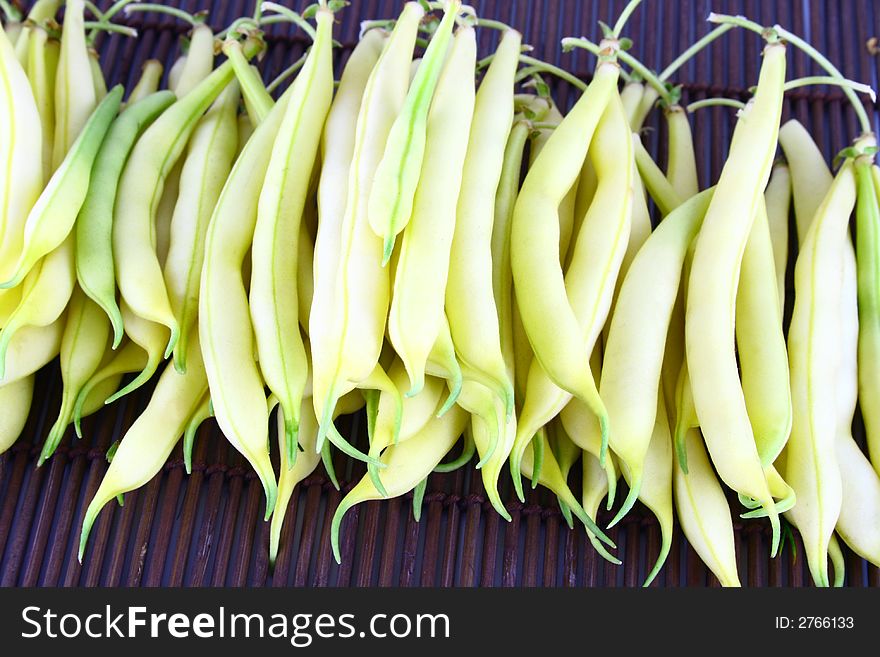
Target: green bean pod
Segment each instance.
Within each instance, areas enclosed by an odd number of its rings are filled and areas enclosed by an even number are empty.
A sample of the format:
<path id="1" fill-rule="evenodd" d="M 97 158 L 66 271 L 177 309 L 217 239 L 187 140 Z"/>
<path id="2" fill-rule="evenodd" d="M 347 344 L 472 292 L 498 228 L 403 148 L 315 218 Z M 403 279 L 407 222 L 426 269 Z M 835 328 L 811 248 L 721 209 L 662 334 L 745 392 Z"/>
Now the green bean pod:
<path id="1" fill-rule="evenodd" d="M 790 168 L 784 163 L 776 163 L 773 167 L 769 183 L 765 192 L 765 199 L 776 272 L 780 315 L 782 314 L 785 306 L 786 267 L 788 262 L 789 220 L 792 197 Z"/>
<path id="2" fill-rule="evenodd" d="M 55 95 L 55 130 L 52 161 L 53 169 L 59 167 L 98 104 L 94 84 L 84 25 L 84 10 L 85 4 L 83 0 L 67 0 L 61 40 L 61 50 L 57 69 Z"/>
<path id="3" fill-rule="evenodd" d="M 157 251 L 156 214 L 167 179 L 183 152 L 202 115 L 231 81 L 234 75 L 230 62 L 225 62 L 172 105 L 144 131 L 131 152 L 120 180 L 113 226 L 113 247 L 118 284 L 122 297 L 138 316 L 165 326 L 171 331 L 165 355 L 171 354 L 179 336 L 179 327 L 170 305 Z"/>
<path id="4" fill-rule="evenodd" d="M 328 9 L 317 12 L 317 36 L 305 64 L 291 87 L 291 96 L 277 134 L 260 196 L 252 246 L 252 270 L 249 298 L 251 315 L 262 374 L 269 388 L 280 400 L 286 424 L 287 460 L 295 463 L 300 406 L 308 374 L 308 364 L 301 334 L 298 328 L 298 238 L 312 172 L 316 162 L 321 132 L 333 95 L 333 54 L 332 35 L 333 15 Z"/>
<path id="5" fill-rule="evenodd" d="M 81 533 L 78 557 L 81 563 L 92 525 L 103 507 L 118 495 L 138 488 L 145 484 L 159 472 L 183 433 L 189 419 L 197 408 L 208 388 L 204 365 L 198 355 L 198 350 L 194 349 L 187 372 L 181 376 L 170 364 L 164 371 L 146 408 L 123 437 L 109 467 L 85 513 Z"/>
<path id="6" fill-rule="evenodd" d="M 645 121 L 659 98 L 659 92 L 651 85 L 645 83 L 644 91 L 638 105 L 629 120 L 629 124 L 633 132 L 641 132 Z"/>
<path id="7" fill-rule="evenodd" d="M 129 105 L 136 103 L 157 92 L 161 81 L 164 69 L 163 65 L 158 59 L 150 59 L 145 61 L 142 66 L 141 75 L 134 87 L 130 90 L 127 103 Z"/>
<path id="8" fill-rule="evenodd" d="M 765 47 L 758 85 L 753 101 L 741 114 L 734 131 L 730 151 L 697 239 L 689 281 L 685 324 L 687 360 L 696 410 L 710 455 L 723 481 L 739 493 L 759 501 L 769 515 L 773 531 L 771 554 L 776 554 L 780 533 L 778 513 L 764 474 L 745 404 L 734 351 L 734 317 L 736 293 L 743 254 L 757 208 L 767 182 L 775 153 L 785 76 L 785 45 L 772 42 Z"/>
<path id="9" fill-rule="evenodd" d="M 34 375 L 29 375 L 13 382 L 0 387 L 0 455 L 8 450 L 15 442 L 21 434 L 23 430 L 30 412 L 33 397 L 34 381 Z"/>
<path id="10" fill-rule="evenodd" d="M 175 205 L 171 222 L 169 252 L 164 268 L 164 277 L 171 307 L 180 327 L 180 336 L 174 349 L 174 362 L 179 371 L 185 371 L 191 335 L 197 330 L 197 316 L 200 280 L 204 258 L 205 238 L 210 218 L 223 186 L 232 168 L 238 140 L 237 112 L 240 95 L 237 83 L 231 82 L 201 119 L 192 136 L 180 176 L 180 192 Z"/>
<path id="11" fill-rule="evenodd" d="M 97 108 L 86 123 L 61 164 L 32 208 L 25 224 L 23 249 L 11 274 L 0 287 L 15 287 L 27 276 L 39 260 L 60 246 L 71 233 L 77 216 L 89 190 L 92 168 L 104 138 L 117 113 L 124 90 L 120 84 L 114 89 Z"/>
<path id="12" fill-rule="evenodd" d="M 859 323 L 858 346 L 858 385 L 869 456 L 876 470 L 880 475 L 880 382 L 880 292 L 880 207 L 880 169 L 867 163 L 859 163 L 856 168 L 858 180 L 857 223 L 858 303 Z"/>
<path id="13" fill-rule="evenodd" d="M 743 256 L 736 301 L 736 334 L 743 394 L 761 462 L 764 467 L 770 466 L 782 450 L 791 432 L 792 414 L 789 366 L 779 302 L 775 264 L 767 210 L 762 196 Z"/>
<path id="14" fill-rule="evenodd" d="M 847 223 L 855 204 L 856 181 L 852 163 L 848 161 L 843 165 L 809 227 L 795 267 L 795 304 L 788 339 L 793 409 L 793 425 L 786 451 L 784 478 L 794 490 L 798 503 L 789 511 L 802 535 L 811 573 L 817 584 L 827 586 L 829 582 L 827 561 L 828 545 L 840 513 L 842 490 L 841 474 L 837 463 L 836 446 L 841 412 L 838 404 L 828 401 L 837 399 L 839 356 L 827 346 L 839 344 L 843 337 L 840 319 L 844 263 L 847 243 Z"/>
<path id="15" fill-rule="evenodd" d="M 465 375 L 484 385 L 501 398 L 508 418 L 513 414 L 514 394 L 501 347 L 499 320 L 492 283 L 492 230 L 495 213 L 496 196 L 503 169 L 505 151 L 514 118 L 513 83 L 520 53 L 521 35 L 510 29 L 503 34 L 497 50 L 475 96 L 475 102 L 456 213 L 456 220 L 451 249 L 451 262 L 456 263 L 449 270 L 446 292 L 446 311 L 455 348 Z"/>
<path id="16" fill-rule="evenodd" d="M 570 472 L 581 456 L 582 450 L 572 441 L 559 421 L 553 421 L 546 428 L 547 435 L 550 447 L 559 467 L 563 480 L 567 482 Z M 573 520 L 570 510 L 565 502 L 559 500 L 558 503 L 562 514 L 569 526 L 573 526 Z"/>
<path id="17" fill-rule="evenodd" d="M 426 365 L 445 320 L 444 300 L 450 263 L 450 253 L 456 221 L 456 210 L 473 114 L 475 91 L 472 73 L 476 63 L 476 38 L 473 28 L 463 27 L 456 34 L 447 62 L 438 83 L 427 119 L 426 137 L 420 175 L 412 204 L 412 216 L 404 229 L 395 271 L 388 325 L 389 338 L 410 374 L 410 394 L 417 394 L 423 385 Z"/>
<path id="18" fill-rule="evenodd" d="M 83 386 L 101 365 L 106 349 L 110 332 L 110 325 L 102 310 L 77 287 L 73 293 L 67 315 L 67 320 L 60 348 L 60 366 L 63 384 L 60 413 L 50 431 L 41 451 L 38 465 L 42 465 L 55 451 L 72 419 L 75 403 Z"/>
<path id="19" fill-rule="evenodd" d="M 324 346 L 330 350 L 329 357 L 314 358 L 314 398 L 320 423 L 318 446 L 323 446 L 324 439 L 331 430 L 331 416 L 337 399 L 351 390 L 374 372 L 383 345 L 390 298 L 391 285 L 389 268 L 382 266 L 383 243 L 370 228 L 368 218 L 368 202 L 374 174 L 382 155 L 394 120 L 403 107 L 409 82 L 410 62 L 424 8 L 419 3 L 411 2 L 406 4 L 367 82 L 358 115 L 348 179 L 346 204 L 339 236 L 338 264 L 332 299 L 332 321 L 323 329 L 331 331 Z"/>
<path id="20" fill-rule="evenodd" d="M 84 292 L 102 308 L 112 323 L 114 334 L 113 346 L 118 346 L 123 336 L 123 321 L 116 298 L 116 285 L 112 244 L 112 224 L 119 180 L 127 158 L 139 134 L 149 124 L 174 101 L 174 94 L 166 91 L 153 94 L 133 103 L 130 99 L 127 107 L 111 125 L 94 161 L 87 192 L 75 224 L 76 238 L 76 268 L 78 281 Z"/>
<path id="21" fill-rule="evenodd" d="M 43 189 L 43 171 L 41 159 L 34 154 L 42 152 L 42 131 L 40 114 L 25 71 L 16 58 L 14 50 L 5 33 L 0 26 L 0 114 L 4 118 L 0 123 L 0 180 L 5 181 L 0 187 L 0 270 L 3 276 L 14 267 L 22 248 L 26 218 Z"/>
<path id="22" fill-rule="evenodd" d="M 737 568 L 734 531 L 729 504 L 710 462 L 699 430 L 687 430 L 684 441 L 688 471 L 684 471 L 677 461 L 674 467 L 674 496 L 676 513 L 682 530 L 689 543 L 724 587 L 740 587 L 740 583 Z"/>
<path id="23" fill-rule="evenodd" d="M 387 264 L 391 257 L 396 237 L 407 225 L 412 215 L 417 187 L 422 177 L 429 120 L 429 113 L 439 82 L 456 18 L 461 6 L 461 0 L 451 0 L 444 5 L 444 14 L 413 77 L 403 105 L 388 134 L 385 150 L 376 168 L 369 197 L 367 213 L 370 225 L 376 235 L 384 240 L 382 264 Z M 467 134 L 466 124 L 458 127 Z"/>

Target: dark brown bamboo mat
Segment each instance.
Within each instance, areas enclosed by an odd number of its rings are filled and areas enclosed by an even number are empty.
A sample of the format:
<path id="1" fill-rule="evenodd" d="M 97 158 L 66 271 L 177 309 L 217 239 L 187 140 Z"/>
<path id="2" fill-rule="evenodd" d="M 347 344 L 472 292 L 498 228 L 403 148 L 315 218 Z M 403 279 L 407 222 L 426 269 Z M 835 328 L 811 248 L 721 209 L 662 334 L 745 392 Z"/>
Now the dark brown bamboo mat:
<path id="1" fill-rule="evenodd" d="M 342 494 L 364 474 L 362 465 L 337 457 L 342 493 L 333 489 L 321 468 L 298 487 L 288 510 L 280 556 L 273 571 L 267 563 L 268 525 L 263 522 L 262 488 L 245 461 L 227 445 L 213 421 L 203 426 L 197 437 L 193 475 L 186 476 L 179 447 L 159 475 L 138 491 L 126 495 L 124 508 L 109 504 L 97 521 L 82 566 L 75 559 L 82 514 L 106 469 L 105 450 L 126 431 L 149 398 L 149 389 L 140 391 L 84 422 L 85 439 L 76 442 L 70 429 L 56 455 L 44 466 L 36 469 L 36 457 L 60 404 L 60 376 L 55 362 L 38 375 L 33 408 L 22 439 L 0 459 L 0 585 L 5 586 L 538 586 L 638 586 L 660 549 L 660 531 L 649 512 L 641 507 L 609 533 L 625 565 L 616 567 L 596 556 L 581 528 L 568 529 L 552 497 L 540 490 L 529 492 L 526 505 L 517 502 L 507 477 L 501 483 L 513 520 L 508 525 L 492 511 L 473 468 L 430 478 L 420 523 L 413 521 L 410 497 L 359 506 L 348 515 L 342 534 L 343 565 L 334 564 L 329 547 L 329 522 Z M 865 47 L 869 37 L 880 35 L 880 7 L 872 0 L 646 0 L 626 29 L 635 42 L 632 53 L 657 70 L 706 31 L 708 11 L 747 15 L 764 24 L 780 22 L 818 46 L 849 77 L 878 86 L 878 58 Z M 597 20 L 615 18 L 624 0 L 475 0 L 478 14 L 505 21 L 521 30 L 536 55 L 587 78 L 593 62 L 585 53 L 562 54 L 558 42 L 564 35 L 598 37 Z M 706 50 L 678 73 L 686 101 L 718 95 L 745 97 L 756 79 L 761 45 L 756 35 L 736 32 Z M 145 58 L 159 58 L 170 68 L 186 26 L 166 16 L 136 14 L 127 21 L 141 32 L 137 40 L 116 36 L 102 37 L 98 49 L 109 82 L 133 83 Z M 737 521 L 738 566 L 744 586 L 802 586 L 810 583 L 799 543 L 788 543 L 780 557 L 770 561 L 767 530 L 761 522 Z M 816 87 L 789 93 L 784 113 L 805 123 L 829 158 L 857 134 L 855 117 L 838 90 Z M 716 108 L 697 112 L 693 123 L 703 185 L 718 178 L 734 121 L 730 109 Z M 718 586 L 677 528 L 671 554 L 655 586 Z M 347 53 L 356 41 L 360 19 L 395 16 L 402 0 L 355 0 L 341 14 L 336 36 Z M 269 50 L 261 65 L 268 81 L 301 54 L 306 40 L 284 26 L 269 29 Z M 251 0 L 183 1 L 186 10 L 210 9 L 210 23 L 218 28 L 254 9 Z M 880 571 L 846 550 L 848 586 L 880 586 Z M 665 129 L 655 114 L 648 122 L 645 143 L 664 162 Z M 364 442 L 365 426 L 360 416 L 342 420 L 341 428 L 354 441 Z M 791 72 L 798 77 L 814 71 L 800 52 L 789 53 Z M 554 94 L 561 105 L 569 106 L 578 95 L 565 85 L 554 85 Z M 488 53 L 498 36 L 486 30 L 481 47 Z M 864 431 L 858 418 L 854 432 L 860 440 Z M 301 9 L 300 0 L 284 3 Z"/>

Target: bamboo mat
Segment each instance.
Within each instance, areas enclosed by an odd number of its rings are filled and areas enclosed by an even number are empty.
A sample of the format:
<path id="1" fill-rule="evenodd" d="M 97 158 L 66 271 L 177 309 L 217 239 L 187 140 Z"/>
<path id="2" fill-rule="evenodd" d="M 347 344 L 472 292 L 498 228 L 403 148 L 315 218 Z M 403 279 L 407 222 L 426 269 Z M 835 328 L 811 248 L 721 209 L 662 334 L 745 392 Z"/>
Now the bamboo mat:
<path id="1" fill-rule="evenodd" d="M 105 449 L 125 432 L 149 400 L 148 387 L 84 422 L 84 440 L 76 442 L 70 429 L 55 456 L 43 467 L 35 468 L 40 446 L 59 409 L 61 384 L 56 361 L 38 375 L 33 409 L 22 438 L 0 460 L 0 585 L 5 586 L 591 586 L 640 586 L 659 550 L 660 531 L 650 512 L 640 506 L 610 534 L 625 565 L 615 567 L 596 556 L 580 526 L 569 531 L 552 497 L 540 490 L 528 492 L 526 504 L 517 502 L 505 472 L 501 486 L 513 522 L 504 522 L 488 506 L 480 480 L 471 467 L 448 475 L 431 475 L 420 524 L 413 521 L 410 497 L 356 506 L 342 526 L 342 566 L 330 554 L 329 521 L 342 495 L 364 474 L 361 465 L 339 457 L 336 462 L 343 492 L 334 491 L 321 468 L 298 487 L 288 510 L 278 563 L 272 571 L 267 560 L 268 524 L 264 523 L 261 485 L 245 461 L 227 445 L 213 420 L 199 430 L 192 476 L 185 475 L 179 446 L 159 475 L 138 491 L 126 495 L 124 508 L 109 504 L 97 521 L 82 566 L 75 559 L 82 514 L 106 470 Z M 658 70 L 707 30 L 708 11 L 747 15 L 763 24 L 780 23 L 817 45 L 848 77 L 878 86 L 878 56 L 870 54 L 865 42 L 880 32 L 880 8 L 871 0 L 646 0 L 627 26 L 636 57 Z M 594 61 L 585 53 L 562 54 L 558 41 L 565 36 L 599 36 L 596 20 L 616 18 L 624 0 L 475 0 L 479 15 L 505 21 L 521 30 L 536 55 L 588 79 Z M 686 102 L 717 95 L 745 98 L 757 78 L 761 42 L 756 35 L 735 31 L 699 55 L 678 73 Z M 186 27 L 165 16 L 135 14 L 127 21 L 141 32 L 137 40 L 117 36 L 101 37 L 99 51 L 108 82 L 132 85 L 145 58 L 159 58 L 169 68 Z M 769 560 L 768 534 L 764 522 L 736 521 L 737 555 L 744 586 L 808 586 L 802 546 L 788 544 L 779 559 Z M 838 90 L 816 87 L 789 92 L 784 117 L 796 117 L 810 129 L 829 159 L 858 133 L 855 117 Z M 718 178 L 734 121 L 730 109 L 717 108 L 698 111 L 693 122 L 702 186 Z M 677 528 L 670 556 L 654 586 L 719 586 Z M 401 0 L 355 0 L 340 15 L 336 33 L 345 56 L 356 42 L 360 19 L 396 16 Z M 277 26 L 269 29 L 269 48 L 261 67 L 268 81 L 300 55 L 306 43 L 302 35 Z M 210 23 L 218 29 L 253 8 L 250 0 L 182 2 L 187 10 L 210 9 Z M 848 586 L 880 586 L 880 572 L 846 550 Z M 665 131 L 655 112 L 648 122 L 644 142 L 663 164 Z M 366 431 L 362 416 L 342 419 L 340 429 L 354 442 L 364 443 Z M 799 52 L 788 53 L 792 76 L 800 77 L 814 71 Z M 561 106 L 569 106 L 578 96 L 569 86 L 554 84 L 554 95 Z M 482 36 L 481 53 L 490 52 L 498 36 L 487 29 Z M 863 441 L 862 423 L 857 417 L 855 433 Z"/>

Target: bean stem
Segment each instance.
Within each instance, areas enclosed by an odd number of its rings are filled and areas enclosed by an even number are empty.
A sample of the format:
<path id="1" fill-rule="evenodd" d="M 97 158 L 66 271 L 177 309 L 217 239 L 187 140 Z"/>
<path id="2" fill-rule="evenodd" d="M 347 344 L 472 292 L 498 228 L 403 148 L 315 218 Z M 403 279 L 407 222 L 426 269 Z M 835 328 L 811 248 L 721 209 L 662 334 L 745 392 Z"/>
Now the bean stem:
<path id="1" fill-rule="evenodd" d="M 743 28 L 758 34 L 769 43 L 777 43 L 782 35 L 776 28 L 767 28 L 742 16 L 734 16 L 710 12 L 707 21 L 718 24 L 727 24 Z"/>
<path id="2" fill-rule="evenodd" d="M 282 5 L 268 1 L 261 2 L 261 12 L 271 11 L 285 17 L 305 31 L 313 41 L 318 37 L 314 27 L 299 14 Z"/>
<path id="3" fill-rule="evenodd" d="M 637 59 L 625 51 L 617 50 L 613 55 L 632 69 L 633 73 L 656 90 L 661 99 L 666 103 L 670 105 L 674 104 L 669 89 L 659 80 L 655 74 Z M 563 49 L 570 49 L 575 47 L 585 49 L 600 58 L 604 56 L 602 48 L 585 37 L 575 38 L 568 38 L 562 40 Z M 621 77 L 625 80 L 630 79 L 621 72 Z"/>
<path id="4" fill-rule="evenodd" d="M 679 69 L 693 57 L 711 43 L 723 34 L 735 27 L 731 24 L 722 24 L 697 41 L 684 51 L 659 74 L 658 79 L 662 82 L 666 81 Z"/>
<path id="5" fill-rule="evenodd" d="M 91 44 L 98 32 L 102 32 L 119 33 L 134 38 L 138 36 L 137 30 L 127 26 L 101 21 L 85 21 L 84 24 L 85 29 L 91 30 L 88 40 Z"/>
<path id="6" fill-rule="evenodd" d="M 774 25 L 773 30 L 782 38 L 802 51 L 810 57 L 832 77 L 844 79 L 842 73 L 823 55 L 806 41 L 778 25 Z M 853 89 L 843 86 L 843 91 L 852 105 L 857 115 L 862 131 L 867 134 L 872 132 L 872 127 L 870 119 L 864 105 L 860 102 Z"/>
<path id="7" fill-rule="evenodd" d="M 739 109 L 744 109 L 747 103 L 733 99 L 722 97 L 714 97 L 696 101 L 686 106 L 686 110 L 690 113 L 694 112 L 699 109 L 710 107 L 731 107 Z"/>
<path id="8" fill-rule="evenodd" d="M 584 82 L 572 74 L 561 68 L 526 55 L 520 55 L 520 62 L 527 64 L 536 72 L 541 71 L 554 75 L 578 88 L 582 91 L 586 90 L 587 86 Z"/>
<path id="9" fill-rule="evenodd" d="M 785 92 L 798 88 L 815 85 L 826 85 L 837 86 L 843 89 L 848 89 L 857 92 L 865 93 L 870 96 L 872 102 L 876 102 L 876 94 L 872 87 L 866 84 L 861 83 L 845 78 L 833 76 L 809 76 L 788 81 L 784 87 Z"/>
<path id="10" fill-rule="evenodd" d="M 7 22 L 21 22 L 23 16 L 19 10 L 7 0 L 0 0 L 0 8 L 2 10 Z"/>
<path id="11" fill-rule="evenodd" d="M 305 63 L 308 56 L 308 51 L 282 72 L 266 86 L 266 92 L 273 93 L 278 86 L 302 68 Z"/>
<path id="12" fill-rule="evenodd" d="M 619 38 L 626 23 L 632 14 L 638 7 L 641 4 L 642 0 L 630 0 L 630 1 L 621 13 L 612 31 L 612 36 L 615 40 Z"/>
<path id="13" fill-rule="evenodd" d="M 127 15 L 133 12 L 151 12 L 165 14 L 179 19 L 194 27 L 200 22 L 191 14 L 179 8 L 153 3 L 139 3 L 124 6 L 124 13 Z"/>

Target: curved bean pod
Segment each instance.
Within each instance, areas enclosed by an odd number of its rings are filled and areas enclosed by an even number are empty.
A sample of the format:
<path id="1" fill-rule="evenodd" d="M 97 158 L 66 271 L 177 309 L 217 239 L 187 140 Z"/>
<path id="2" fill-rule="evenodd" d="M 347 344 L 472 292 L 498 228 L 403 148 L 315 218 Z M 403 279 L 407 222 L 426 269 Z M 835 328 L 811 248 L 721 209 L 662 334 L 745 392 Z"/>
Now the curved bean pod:
<path id="1" fill-rule="evenodd" d="M 784 447 L 791 431 L 792 409 L 789 367 L 778 294 L 775 264 L 767 210 L 762 196 L 743 255 L 736 301 L 736 338 L 738 349 L 742 389 L 759 456 L 765 468 L 771 465 Z"/>
<path id="2" fill-rule="evenodd" d="M 497 50 L 476 94 L 474 110 L 456 213 L 456 221 L 451 250 L 451 261 L 457 265 L 450 268 L 446 291 L 446 311 L 455 348 L 465 375 L 489 388 L 502 399 L 508 419 L 513 414 L 514 394 L 502 351 L 498 312 L 492 287 L 492 227 L 494 219 L 496 195 L 502 172 L 506 147 L 514 117 L 513 83 L 520 53 L 521 35 L 510 29 L 503 34 Z"/>
<path id="3" fill-rule="evenodd" d="M 166 180 L 179 159 L 200 118 L 232 79 L 234 75 L 230 62 L 225 62 L 188 93 L 173 104 L 145 130 L 131 152 L 120 180 L 113 225 L 113 247 L 118 285 L 123 298 L 137 316 L 167 327 L 170 333 L 165 355 L 170 355 L 179 337 L 179 327 L 171 309 L 157 251 L 156 213 L 163 194 Z"/>
<path id="4" fill-rule="evenodd" d="M 298 239 L 310 181 L 316 160 L 321 132 L 333 95 L 333 54 L 332 35 L 333 15 L 328 9 L 317 12 L 317 36 L 302 69 L 290 88 L 290 98 L 276 137 L 260 195 L 251 253 L 252 269 L 249 297 L 250 310 L 262 374 L 267 385 L 280 401 L 286 424 L 287 460 L 295 463 L 299 412 L 308 373 L 307 357 L 298 325 L 298 288 L 297 279 Z"/>
<path id="5" fill-rule="evenodd" d="M 185 371 L 190 339 L 198 325 L 197 314 L 200 282 L 208 224 L 223 186 L 231 170 L 236 152 L 238 137 L 237 112 L 240 96 L 238 86 L 233 80 L 225 89 L 200 121 L 191 138 L 180 176 L 180 193 L 176 201 L 171 221 L 169 251 L 164 270 L 164 277 L 171 307 L 180 327 L 180 336 L 173 351 L 174 362 L 179 371 Z"/>
<path id="6" fill-rule="evenodd" d="M 127 157 L 142 130 L 174 101 L 174 94 L 166 91 L 153 94 L 133 103 L 130 98 L 128 106 L 111 125 L 94 161 L 88 189 L 75 224 L 76 238 L 76 269 L 78 281 L 84 292 L 103 309 L 111 321 L 114 332 L 114 347 L 119 345 L 123 336 L 123 322 L 116 298 L 116 285 L 112 244 L 112 231 L 113 213 L 119 181 Z"/>
<path id="7" fill-rule="evenodd" d="M 139 346 L 145 353 L 146 360 L 142 370 L 130 383 L 107 399 L 108 404 L 113 402 L 141 387 L 153 376 L 164 359 L 163 354 L 166 342 L 166 331 L 161 325 L 143 319 L 135 314 L 123 300 L 121 304 L 121 311 L 126 331 L 132 342 Z"/>
<path id="8" fill-rule="evenodd" d="M 388 325 L 389 338 L 410 375 L 410 394 L 417 394 L 424 384 L 425 367 L 445 320 L 444 300 L 450 263 L 450 253 L 456 221 L 456 210 L 473 114 L 475 90 L 471 73 L 475 67 L 477 50 L 475 33 L 472 28 L 461 28 L 456 35 L 446 64 L 439 79 L 427 119 L 426 139 L 420 174 L 412 203 L 412 216 L 404 229 L 395 271 Z"/>
<path id="9" fill-rule="evenodd" d="M 79 546 L 78 558 L 81 562 L 92 525 L 105 504 L 118 495 L 138 488 L 146 483 L 158 473 L 186 428 L 187 422 L 199 405 L 208 387 L 205 368 L 195 348 L 187 372 L 181 376 L 170 364 L 164 371 L 146 408 L 123 437 L 109 467 L 84 515 Z"/>
<path id="10" fill-rule="evenodd" d="M 696 410 L 710 455 L 723 481 L 739 493 L 759 501 L 769 515 L 773 531 L 771 555 L 778 550 L 780 528 L 778 514 L 763 471 L 746 409 L 734 352 L 734 316 L 736 292 L 742 257 L 758 204 L 769 177 L 776 146 L 785 75 L 785 45 L 773 42 L 765 47 L 758 85 L 752 104 L 742 112 L 735 128 L 728 159 L 723 169 L 697 241 L 689 280 L 685 323 L 687 360 Z"/>
<path id="11" fill-rule="evenodd" d="M 555 132 L 527 176 L 516 204 L 511 245 L 514 282 L 519 310 L 534 353 L 511 462 L 515 486 L 519 483 L 518 462 L 535 431 L 561 410 L 573 394 L 584 402 L 599 418 L 603 439 L 603 455 L 607 444 L 608 416 L 589 368 L 589 358 L 610 309 L 616 281 L 629 238 L 632 207 L 632 167 L 603 154 L 614 152 L 628 164 L 632 156 L 632 140 L 615 87 L 620 70 L 615 63 L 602 61 L 588 89 Z M 579 170 L 564 171 L 566 163 L 579 162 L 581 154 L 591 156 L 598 180 L 597 190 L 579 233 L 570 266 L 564 277 L 555 256 L 558 242 L 558 221 L 542 222 L 534 218 L 555 210 L 569 183 Z M 551 316 L 555 318 L 552 332 L 544 320 Z"/>
<path id="12" fill-rule="evenodd" d="M 73 419 L 75 430 L 78 437 L 82 439 L 81 419 L 89 414 L 86 410 L 91 407 L 91 400 L 99 395 L 99 391 L 103 391 L 112 388 L 100 401 L 101 407 L 118 389 L 118 382 L 124 374 L 143 371 L 147 365 L 148 359 L 146 351 L 133 341 L 127 341 L 120 347 L 112 352 L 112 357 L 99 368 L 83 386 L 74 404 Z M 117 381 L 116 385 L 111 385 L 111 381 Z"/>
<path id="13" fill-rule="evenodd" d="M 332 320 L 322 328 L 330 332 L 322 346 L 329 350 L 328 357 L 313 358 L 314 374 L 314 402 L 320 426 L 317 444 L 321 447 L 331 427 L 331 419 L 336 400 L 374 372 L 382 349 L 389 305 L 391 284 L 389 268 L 382 266 L 382 242 L 369 227 L 367 207 L 374 173 L 383 153 L 391 126 L 404 103 L 409 82 L 410 62 L 424 8 L 417 3 L 411 2 L 406 4 L 366 84 L 358 115 L 347 184 L 347 199 L 339 236 L 338 265 L 332 292 Z"/>
<path id="14" fill-rule="evenodd" d="M 786 452 L 784 477 L 797 495 L 798 503 L 789 511 L 802 535 L 811 573 L 817 584 L 828 586 L 828 544 L 840 513 L 842 489 L 841 475 L 837 464 L 836 447 L 840 409 L 827 401 L 837 399 L 835 385 L 839 362 L 836 354 L 828 349 L 828 345 L 838 344 L 842 337 L 840 318 L 842 286 L 848 219 L 855 205 L 856 183 L 852 162 L 847 162 L 840 170 L 809 228 L 795 267 L 795 304 L 788 338 L 793 409 L 793 425 Z"/>
<path id="15" fill-rule="evenodd" d="M 53 169 L 58 168 L 98 104 L 94 84 L 84 25 L 84 0 L 70 0 L 66 3 L 61 42 L 61 48 L 56 77 L 55 100 L 56 118 L 52 162 Z"/>
<path id="16" fill-rule="evenodd" d="M 668 132 L 668 147 L 669 151 L 666 177 L 681 199 L 690 199 L 699 192 L 698 178 L 693 141 L 690 124 L 687 112 L 681 107 L 677 105 L 664 110 Z"/>
<path id="17" fill-rule="evenodd" d="M 734 532 L 730 509 L 724 492 L 716 476 L 698 430 L 692 429 L 686 432 L 684 442 L 688 467 L 686 474 L 677 462 L 674 467 L 674 497 L 677 516 L 684 535 L 706 565 L 725 587 L 737 587 L 741 586 L 737 570 Z"/>
<path id="18" fill-rule="evenodd" d="M 24 226 L 27 216 L 43 189 L 43 171 L 41 160 L 33 154 L 42 152 L 42 131 L 40 115 L 25 71 L 16 58 L 14 50 L 5 33 L 0 26 L 0 106 L 4 118 L 0 123 L 0 216 L 0 268 L 4 273 L 12 268 L 20 254 L 24 238 Z"/>
<path id="19" fill-rule="evenodd" d="M 336 563 L 342 563 L 339 548 L 339 533 L 342 520 L 349 509 L 358 504 L 368 500 L 385 499 L 402 495 L 416 487 L 437 465 L 459 439 L 467 421 L 467 414 L 461 408 L 453 408 L 441 418 L 435 418 L 425 426 L 418 435 L 403 443 L 388 448 L 384 457 L 387 467 L 383 472 L 383 481 L 386 491 L 385 495 L 380 494 L 369 476 L 365 476 L 341 501 L 334 514 L 331 526 L 331 543 Z"/>
<path id="20" fill-rule="evenodd" d="M 208 227 L 199 297 L 199 337 L 216 418 L 221 429 L 231 444 L 251 462 L 259 476 L 266 496 L 266 519 L 274 508 L 277 486 L 268 451 L 268 413 L 262 375 L 254 358 L 255 342 L 242 271 L 242 266 L 252 242 L 257 216 L 259 194 L 269 163 L 273 143 L 291 96 L 287 91 L 247 142 L 220 194 Z"/>
<path id="21" fill-rule="evenodd" d="M 616 524 L 632 507 L 638 498 L 643 479 L 643 470 L 657 423 L 657 412 L 664 352 L 674 304 L 679 292 L 682 270 L 688 247 L 696 236 L 715 192 L 711 189 L 695 196 L 668 215 L 648 239 L 635 258 L 621 288 L 615 312 L 612 317 L 604 355 L 599 393 L 606 406 L 610 425 L 609 444 L 626 469 L 630 493 L 612 523 Z"/>

